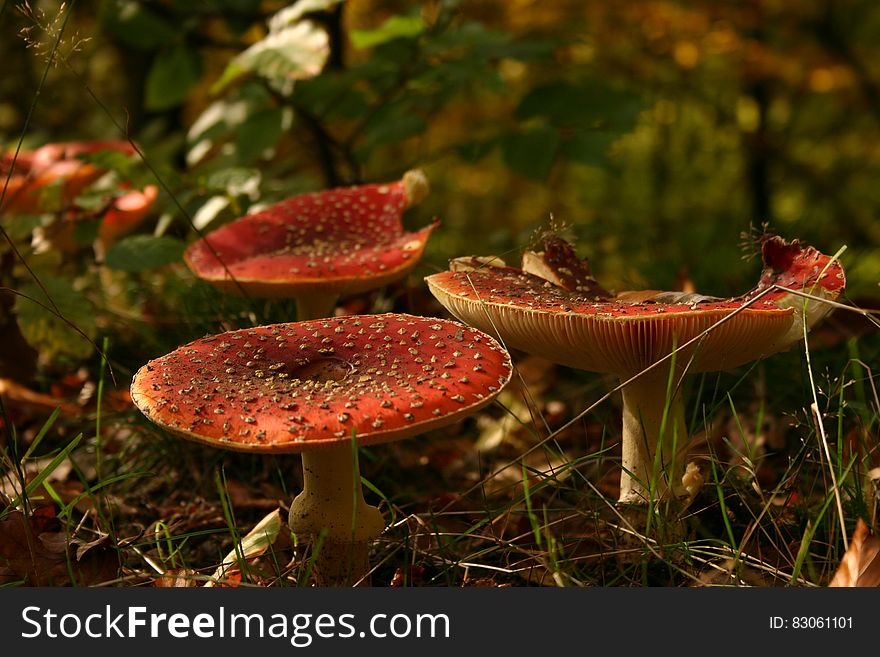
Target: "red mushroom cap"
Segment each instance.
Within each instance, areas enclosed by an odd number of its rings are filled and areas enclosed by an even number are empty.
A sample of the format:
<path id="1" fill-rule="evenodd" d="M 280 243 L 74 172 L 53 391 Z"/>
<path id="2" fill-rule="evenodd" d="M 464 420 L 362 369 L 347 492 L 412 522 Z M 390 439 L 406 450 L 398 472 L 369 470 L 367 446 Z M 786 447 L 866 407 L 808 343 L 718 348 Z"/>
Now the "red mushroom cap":
<path id="1" fill-rule="evenodd" d="M 411 172 L 400 181 L 386 184 L 372 184 L 299 195 L 227 224 L 191 245 L 185 253 L 186 262 L 197 276 L 226 291 L 244 291 L 257 297 L 288 297 L 330 290 L 339 293 L 356 293 L 375 288 L 402 277 L 416 265 L 437 222 L 413 233 L 405 232 L 401 223 L 402 212 L 424 195 L 427 184 L 421 172 Z"/>
<path id="2" fill-rule="evenodd" d="M 37 165 L 31 154 L 21 154 L 15 159 L 14 169 L 11 155 L 3 155 L 0 159 L 0 174 L 4 185 L 8 173 L 12 168 L 12 174 L 9 178 L 5 197 L 0 205 L 0 210 L 16 214 L 35 214 L 61 210 L 68 206 L 79 193 L 101 175 L 102 171 L 93 165 L 77 160 L 64 160 L 43 165 Z M 52 185 L 59 185 L 58 193 L 46 193 L 46 188 Z"/>
<path id="3" fill-rule="evenodd" d="M 32 214 L 57 211 L 67 207 L 80 192 L 104 173 L 100 167 L 77 159 L 78 155 L 97 152 L 103 150 L 115 150 L 128 154 L 134 153 L 134 149 L 127 141 L 98 141 L 89 142 L 54 143 L 45 145 L 33 151 L 20 152 L 17 157 L 7 153 L 0 156 L 0 173 L 4 182 L 8 173 L 12 172 L 1 209 L 8 212 L 23 214 Z M 60 184 L 60 195 L 56 197 L 42 194 L 44 188 L 54 184 Z"/>
<path id="4" fill-rule="evenodd" d="M 148 215 L 159 194 L 159 188 L 155 185 L 147 185 L 141 190 L 132 190 L 124 193 L 115 199 L 105 214 L 99 229 L 99 237 L 105 242 L 109 243 L 127 234 L 136 228 Z"/>
<path id="5" fill-rule="evenodd" d="M 767 289 L 775 285 L 790 289 L 799 290 L 828 298 L 835 298 L 843 291 L 846 282 L 843 268 L 838 260 L 820 252 L 811 246 L 804 246 L 797 240 L 788 242 L 777 236 L 767 236 L 762 241 L 762 258 L 765 266 L 757 287 L 744 298 L 752 298 Z M 783 290 L 772 290 L 761 298 L 778 303 L 791 295 Z"/>
<path id="6" fill-rule="evenodd" d="M 353 433 L 361 445 L 397 440 L 444 425 L 486 406 L 511 378 L 509 354 L 488 335 L 453 321 L 396 314 L 340 317 L 239 330 L 196 340 L 144 365 L 135 375 L 131 389 L 132 400 L 150 420 L 186 438 L 231 450 L 263 452 L 296 452 L 351 439 Z"/>
<path id="7" fill-rule="evenodd" d="M 648 298 L 634 301 L 568 290 L 536 276 L 508 267 L 488 267 L 472 271 L 444 272 L 426 277 L 431 291 L 450 312 L 463 321 L 504 339 L 506 345 L 590 371 L 633 375 L 669 354 L 673 349 L 718 324 L 702 341 L 679 354 L 682 363 L 694 356 L 691 371 L 713 371 L 737 366 L 786 348 L 801 330 L 795 303 L 781 304 L 782 295 L 767 293 L 772 302 L 763 298 L 743 306 L 773 282 L 789 281 L 799 290 L 803 285 L 826 284 L 827 298 L 838 294 L 842 286 L 842 269 L 814 250 L 775 239 L 764 244 L 771 256 L 758 287 L 744 297 L 724 300 L 673 293 L 649 293 Z M 718 323 L 736 311 L 736 316 Z"/>
<path id="8" fill-rule="evenodd" d="M 52 163 L 65 160 L 75 160 L 81 155 L 87 155 L 103 151 L 116 151 L 130 156 L 136 153 L 135 149 L 130 142 L 122 140 L 93 140 L 89 141 L 67 142 L 50 143 L 33 150 L 34 165 L 39 166 L 46 166 Z"/>

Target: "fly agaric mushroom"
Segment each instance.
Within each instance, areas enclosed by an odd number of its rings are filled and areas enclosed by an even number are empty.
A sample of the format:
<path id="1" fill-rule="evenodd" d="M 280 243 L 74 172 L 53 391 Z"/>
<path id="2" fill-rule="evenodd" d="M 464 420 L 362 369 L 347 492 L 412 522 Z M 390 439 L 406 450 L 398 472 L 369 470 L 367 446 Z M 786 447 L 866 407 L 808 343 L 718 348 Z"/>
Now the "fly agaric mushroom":
<path id="1" fill-rule="evenodd" d="M 729 369 L 783 350 L 803 336 L 804 326 L 813 326 L 831 306 L 793 294 L 778 287 L 809 293 L 820 299 L 834 300 L 842 291 L 846 280 L 839 262 L 795 241 L 788 243 L 778 237 L 766 237 L 762 245 L 764 268 L 758 285 L 744 296 L 726 299 L 671 292 L 654 292 L 613 297 L 593 280 L 585 261 L 578 260 L 566 243 L 551 237 L 544 252 L 526 254 L 523 270 L 458 260 L 452 271 L 431 275 L 426 279 L 433 295 L 457 318 L 500 338 L 506 345 L 589 371 L 617 374 L 627 384 L 623 389 L 622 471 L 619 502 L 634 503 L 660 498 L 670 487 L 675 495 L 683 493 L 684 457 L 689 441 L 677 384 L 685 371 L 700 372 Z M 704 336 L 669 358 L 673 351 L 705 332 Z"/>
<path id="2" fill-rule="evenodd" d="M 13 161 L 12 155 L 3 155 L 0 159 L 0 173 L 4 181 L 8 178 L 5 195 L 0 204 L 0 211 L 16 214 L 37 214 L 45 212 L 53 212 L 65 209 L 81 191 L 101 175 L 100 169 L 79 160 L 65 160 L 41 166 L 36 161 L 32 154 L 22 153 Z"/>
<path id="3" fill-rule="evenodd" d="M 90 140 L 86 141 L 60 142 L 46 144 L 34 150 L 33 154 L 36 162 L 40 166 L 64 160 L 74 160 L 81 155 L 87 155 L 105 151 L 116 151 L 128 156 L 133 155 L 137 152 L 130 142 L 123 140 Z"/>
<path id="4" fill-rule="evenodd" d="M 98 236 L 104 248 L 108 247 L 120 238 L 134 230 L 148 215 L 158 197 L 159 191 L 157 185 L 147 185 L 141 190 L 128 190 L 113 200 L 111 205 L 103 217 L 99 230 Z"/>
<path id="5" fill-rule="evenodd" d="M 74 199 L 87 187 L 105 173 L 105 169 L 77 157 L 102 151 L 115 151 L 131 157 L 136 152 L 133 146 L 127 141 L 98 140 L 92 141 L 47 144 L 33 151 L 19 153 L 17 159 L 9 154 L 0 156 L 0 174 L 9 175 L 9 183 L 0 210 L 15 214 L 31 214 L 62 211 L 65 221 L 51 231 L 51 238 L 41 226 L 34 231 L 34 242 L 38 250 L 49 247 L 65 250 L 73 249 L 74 221 L 89 213 L 83 213 L 73 205 Z M 146 185 L 143 190 L 126 191 L 108 201 L 100 227 L 96 244 L 96 254 L 100 260 L 108 247 L 120 237 L 134 229 L 147 216 L 158 195 L 158 186 Z M 47 193 L 52 186 L 59 186 L 55 193 Z M 128 183 L 121 183 L 121 188 L 128 188 Z"/>
<path id="6" fill-rule="evenodd" d="M 17 157 L 7 153 L 0 156 L 0 174 L 4 184 L 8 177 L 5 195 L 0 203 L 0 210 L 16 214 L 36 214 L 44 212 L 54 212 L 66 209 L 80 192 L 102 175 L 105 170 L 95 165 L 76 158 L 80 155 L 89 154 L 104 150 L 113 150 L 128 154 L 134 154 L 134 148 L 126 141 L 100 141 L 47 144 L 33 151 L 21 151 Z M 58 194 L 48 194 L 47 189 L 58 184 Z"/>
<path id="7" fill-rule="evenodd" d="M 408 208 L 422 200 L 429 190 L 427 180 L 421 171 L 415 170 L 406 173 L 400 181 L 386 184 L 371 184 L 298 195 L 225 225 L 190 245 L 185 254 L 186 263 L 198 277 L 226 292 L 241 292 L 258 297 L 297 299 L 298 319 L 312 319 L 329 315 L 341 295 L 358 293 L 380 287 L 406 275 L 420 259 L 429 235 L 439 225 L 437 221 L 414 233 L 404 232 L 400 216 Z"/>
<path id="8" fill-rule="evenodd" d="M 199 339 L 146 364 L 136 374 L 130 390 L 133 402 L 151 421 L 183 437 L 220 448 L 257 453 L 302 453 L 304 488 L 290 506 L 290 528 L 298 535 L 314 536 L 326 532 L 317 561 L 319 579 L 324 583 L 356 582 L 368 572 L 368 545 L 385 527 L 381 512 L 364 501 L 358 473 L 353 470 L 352 440 L 363 446 L 405 438 L 454 422 L 487 405 L 511 378 L 510 355 L 488 335 L 453 321 L 396 314 L 339 317 L 239 330 Z"/>

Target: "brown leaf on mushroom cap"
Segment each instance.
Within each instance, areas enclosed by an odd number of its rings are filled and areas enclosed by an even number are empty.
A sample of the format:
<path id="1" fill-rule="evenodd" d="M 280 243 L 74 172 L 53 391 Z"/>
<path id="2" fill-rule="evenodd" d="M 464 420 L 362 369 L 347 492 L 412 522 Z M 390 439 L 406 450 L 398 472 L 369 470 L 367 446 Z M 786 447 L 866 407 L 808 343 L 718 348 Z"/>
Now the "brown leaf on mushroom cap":
<path id="1" fill-rule="evenodd" d="M 401 222 L 402 212 L 426 194 L 424 174 L 411 172 L 398 182 L 341 188 L 295 196 L 225 225 L 192 244 L 185 253 L 186 262 L 197 276 L 228 292 L 244 291 L 258 297 L 287 297 L 316 292 L 355 293 L 379 287 L 403 276 L 413 268 L 420 258 L 428 238 L 439 222 L 433 223 L 415 232 L 405 232 Z"/>
<path id="2" fill-rule="evenodd" d="M 578 258 L 570 244 L 554 233 L 547 233 L 544 237 L 544 252 L 524 251 L 522 261 L 522 271 L 538 276 L 559 287 L 574 292 L 599 299 L 612 297 L 611 293 L 604 289 L 593 276 L 586 258 L 582 259 Z"/>
<path id="3" fill-rule="evenodd" d="M 485 267 L 507 267 L 506 263 L 498 256 L 464 256 L 451 259 L 449 263 L 449 271 L 469 271 L 481 269 Z"/>
<path id="4" fill-rule="evenodd" d="M 451 422 L 488 404 L 511 378 L 510 356 L 494 339 L 477 330 L 452 321 L 397 314 L 340 317 L 239 330 L 197 340 L 143 366 L 134 377 L 131 390 L 133 402 L 154 422 L 187 438 L 231 450 L 270 452 L 300 452 L 314 446 L 349 441 L 354 434 L 361 445 L 390 441 L 420 433 Z"/>

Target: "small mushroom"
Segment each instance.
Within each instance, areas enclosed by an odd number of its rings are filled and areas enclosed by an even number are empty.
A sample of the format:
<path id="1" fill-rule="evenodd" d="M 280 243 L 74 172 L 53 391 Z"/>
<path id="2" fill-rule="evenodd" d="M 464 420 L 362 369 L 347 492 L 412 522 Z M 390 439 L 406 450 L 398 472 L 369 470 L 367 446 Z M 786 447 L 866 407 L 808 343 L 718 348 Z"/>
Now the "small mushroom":
<path id="1" fill-rule="evenodd" d="M 362 580 L 369 571 L 368 546 L 385 529 L 381 512 L 364 501 L 358 473 L 353 468 L 353 440 L 360 446 L 402 439 L 457 421 L 490 403 L 512 376 L 509 355 L 492 337 L 457 322 L 399 314 L 339 317 L 239 330 L 199 339 L 146 364 L 136 373 L 131 388 L 132 401 L 151 421 L 185 438 L 221 448 L 256 453 L 302 453 L 304 488 L 290 506 L 289 526 L 299 537 L 325 536 L 317 561 L 319 581 L 324 584 L 351 583 Z M 478 357 L 481 367 L 476 371 L 472 364 Z"/>
<path id="2" fill-rule="evenodd" d="M 622 471 L 619 501 L 627 504 L 659 498 L 671 488 L 675 495 L 683 494 L 684 456 L 689 443 L 678 383 L 685 371 L 700 372 L 729 369 L 783 350 L 803 336 L 804 326 L 811 327 L 831 309 L 828 304 L 808 300 L 779 288 L 807 292 L 820 299 L 834 300 L 842 291 L 846 281 L 841 264 L 811 247 L 769 236 L 762 243 L 764 267 L 758 286 L 742 297 L 723 299 L 670 292 L 612 296 L 593 280 L 584 261 L 579 261 L 568 246 L 553 237 L 544 252 L 526 254 L 523 270 L 507 267 L 463 267 L 460 259 L 454 271 L 433 274 L 426 279 L 432 293 L 454 316 L 499 338 L 506 345 L 584 370 L 616 374 L 627 383 L 623 389 Z M 668 358 L 674 350 L 706 332 L 704 337 Z"/>
<path id="3" fill-rule="evenodd" d="M 77 158 L 82 155 L 106 151 L 116 151 L 130 157 L 136 153 L 134 147 L 127 141 L 98 140 L 85 142 L 51 143 L 32 151 L 23 151 L 16 157 L 11 154 L 0 155 L 0 174 L 4 179 L 9 173 L 9 185 L 0 204 L 0 213 L 20 214 L 58 213 L 63 220 L 50 228 L 39 226 L 33 231 L 32 244 L 37 252 L 51 248 L 63 251 L 74 251 L 77 247 L 74 235 L 77 220 L 103 215 L 94 247 L 97 260 L 102 262 L 107 249 L 118 239 L 136 228 L 148 215 L 158 196 L 159 188 L 155 185 L 147 185 L 141 190 L 132 190 L 127 182 L 120 183 L 121 193 L 107 200 L 106 206 L 101 211 L 86 211 L 76 206 L 75 199 L 87 187 L 105 173 L 104 169 L 92 163 Z"/>
<path id="4" fill-rule="evenodd" d="M 98 236 L 103 249 L 109 248 L 115 241 L 137 228 L 149 214 L 159 195 L 159 188 L 155 185 L 147 185 L 141 190 L 128 190 L 113 200 L 111 205 L 103 217 L 99 230 Z"/>
<path id="5" fill-rule="evenodd" d="M 0 204 L 0 211 L 12 214 L 35 214 L 66 210 L 78 194 L 103 174 L 104 170 L 97 166 L 79 159 L 79 155 L 93 153 L 103 150 L 114 150 L 129 154 L 135 153 L 132 146 L 126 141 L 92 141 L 88 142 L 50 143 L 32 151 L 22 151 L 16 156 L 10 153 L 0 155 L 0 176 L 4 182 L 8 179 L 8 184 Z M 49 190 L 57 185 L 57 191 Z"/>
<path id="6" fill-rule="evenodd" d="M 320 318 L 330 314 L 340 296 L 375 289 L 405 276 L 419 262 L 429 235 L 439 225 L 437 221 L 415 232 L 405 232 L 400 220 L 404 211 L 421 200 L 428 192 L 428 181 L 420 170 L 407 172 L 400 181 L 333 189 L 295 196 L 225 225 L 190 245 L 185 254 L 186 263 L 197 276 L 225 292 L 243 293 L 260 298 L 296 298 L 299 320 Z"/>

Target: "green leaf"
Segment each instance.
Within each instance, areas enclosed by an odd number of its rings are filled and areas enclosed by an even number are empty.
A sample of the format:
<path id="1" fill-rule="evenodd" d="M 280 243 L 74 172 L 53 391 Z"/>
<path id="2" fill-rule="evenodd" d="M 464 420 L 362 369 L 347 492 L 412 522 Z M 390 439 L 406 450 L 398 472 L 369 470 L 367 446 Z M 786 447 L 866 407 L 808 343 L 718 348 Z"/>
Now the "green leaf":
<path id="1" fill-rule="evenodd" d="M 96 322 L 94 310 L 86 298 L 67 279 L 42 274 L 40 280 L 48 293 L 48 297 L 34 281 L 20 287 L 21 296 L 16 297 L 15 310 L 21 331 L 26 340 L 47 358 L 64 355 L 80 358 L 89 357 L 94 346 L 69 324 L 55 314 L 54 306 L 63 317 L 90 338 L 96 336 Z"/>
<path id="2" fill-rule="evenodd" d="M 171 49 L 161 51 L 154 61 L 146 79 L 145 92 L 145 108 L 155 111 L 168 109 L 182 103 L 186 98 L 192 86 L 199 80 L 201 73 L 201 63 L 198 54 L 194 51 L 184 46 L 177 46 Z"/>
<path id="3" fill-rule="evenodd" d="M 133 235 L 126 238 L 117 243 L 108 250 L 105 257 L 105 264 L 112 269 L 130 272 L 138 272 L 172 263 L 181 261 L 185 247 L 183 241 L 167 236 L 157 237 L 150 235 Z"/>
<path id="4" fill-rule="evenodd" d="M 245 193 L 252 189 L 258 190 L 261 179 L 260 169 L 241 167 L 225 167 L 207 175 L 202 183 L 207 190 L 230 196 L 235 196 Z"/>
<path id="5" fill-rule="evenodd" d="M 283 134 L 282 127 L 283 112 L 281 108 L 273 108 L 253 114 L 236 129 L 236 148 L 241 162 L 249 162 L 257 158 L 266 150 L 274 147 Z"/>
<path id="6" fill-rule="evenodd" d="M 73 239 L 78 245 L 85 246 L 92 245 L 97 238 L 101 222 L 101 220 L 80 221 L 76 223 L 73 230 Z"/>
<path id="7" fill-rule="evenodd" d="M 369 106 L 364 94 L 357 86 L 359 69 L 341 72 L 325 72 L 315 78 L 298 83 L 294 92 L 295 103 L 317 117 L 327 120 L 332 119 L 354 119 L 366 115 Z"/>
<path id="8" fill-rule="evenodd" d="M 78 159 L 94 164 L 102 169 L 119 173 L 123 178 L 129 178 L 135 174 L 135 169 L 141 165 L 140 159 L 137 155 L 133 155 L 113 149 L 109 148 L 88 153 L 84 153 L 77 156 Z"/>
<path id="9" fill-rule="evenodd" d="M 262 80 L 253 79 L 244 81 L 224 97 L 209 104 L 191 125 L 187 133 L 187 140 L 191 150 L 187 156 L 190 166 L 203 159 L 205 153 L 200 151 L 206 144 L 208 148 L 236 134 L 240 126 L 252 116 L 267 110 L 276 108 L 276 104 Z"/>
<path id="10" fill-rule="evenodd" d="M 563 40 L 544 39 L 521 37 L 505 42 L 500 42 L 493 47 L 483 49 L 483 55 L 488 58 L 497 59 L 505 58 L 523 61 L 544 60 L 550 60 L 558 49 L 565 44 Z"/>
<path id="11" fill-rule="evenodd" d="M 505 162 L 513 170 L 534 180 L 544 180 L 548 176 L 556 157 L 559 146 L 560 138 L 557 131 L 548 127 L 540 127 L 525 132 L 509 135 L 503 138 L 501 144 Z"/>
<path id="12" fill-rule="evenodd" d="M 34 230 L 39 227 L 43 226 L 46 222 L 43 215 L 38 214 L 34 215 L 16 215 L 13 217 L 8 215 L 2 216 L 4 227 L 9 236 L 16 241 L 30 241 Z M 0 190 L 5 179 L 0 177 Z"/>
<path id="13" fill-rule="evenodd" d="M 221 92 L 235 80 L 249 72 L 250 68 L 243 66 L 236 58 L 229 62 L 220 77 L 211 87 L 211 94 L 217 94 Z"/>
<path id="14" fill-rule="evenodd" d="M 254 73 L 264 78 L 275 81 L 286 81 L 306 79 L 316 76 L 320 73 L 329 54 L 329 44 L 326 32 L 309 21 L 302 21 L 276 31 L 272 31 L 265 37 L 235 57 L 229 64 L 211 90 L 213 94 L 221 91 L 239 77 L 247 73 Z"/>
<path id="15" fill-rule="evenodd" d="M 109 32 L 125 44 L 135 49 L 144 50 L 156 50 L 173 42 L 178 38 L 179 32 L 174 26 L 143 6 L 142 3 L 131 0 L 118 0 L 114 2 L 107 2 L 103 3 L 102 21 Z"/>
<path id="16" fill-rule="evenodd" d="M 386 144 L 397 143 L 424 132 L 427 126 L 423 118 L 411 112 L 409 99 L 405 102 L 389 103 L 378 110 L 371 118 L 364 130 L 363 139 L 357 150 L 357 155 L 362 161 L 366 159 L 373 148 Z"/>
<path id="17" fill-rule="evenodd" d="M 617 137 L 617 133 L 594 131 L 579 131 L 564 141 L 562 145 L 562 151 L 569 160 L 582 164 L 592 166 L 603 166 L 606 162 L 606 153 L 609 146 Z"/>
<path id="18" fill-rule="evenodd" d="M 483 24 L 475 21 L 467 21 L 432 38 L 426 45 L 426 51 L 430 54 L 439 54 L 464 50 L 473 50 L 487 48 L 497 48 L 509 43 L 512 38 L 510 34 L 504 32 L 488 30 Z"/>
<path id="19" fill-rule="evenodd" d="M 415 38 L 424 32 L 426 25 L 420 16 L 393 16 L 387 20 L 378 28 L 371 30 L 351 30 L 350 35 L 351 41 L 355 48 L 360 49 L 370 48 L 400 38 Z"/>
<path id="20" fill-rule="evenodd" d="M 627 91 L 615 88 L 596 80 L 585 80 L 576 84 L 567 82 L 555 82 L 535 88 L 522 99 L 514 115 L 521 120 L 527 120 L 542 116 L 556 126 L 588 127 L 593 128 L 599 127 L 626 130 L 633 126 L 641 107 L 641 102 L 638 96 Z"/>
<path id="21" fill-rule="evenodd" d="M 448 60 L 439 65 L 428 67 L 415 76 L 412 82 L 413 86 L 434 89 L 436 94 L 440 98 L 451 98 L 461 91 L 467 88 L 478 88 L 483 92 L 491 92 L 498 93 L 506 91 L 507 87 L 503 77 L 490 61 L 469 57 L 458 60 Z"/>
<path id="22" fill-rule="evenodd" d="M 504 59 L 532 60 L 550 57 L 558 47 L 565 44 L 559 40 L 552 40 L 526 35 L 518 38 L 509 32 L 487 29 L 481 22 L 469 21 L 456 26 L 428 40 L 425 46 L 427 53 L 447 57 L 451 54 L 467 52 L 466 57 L 471 58 L 475 61 L 482 61 Z"/>
<path id="23" fill-rule="evenodd" d="M 456 152 L 460 158 L 469 163 L 476 163 L 485 157 L 495 149 L 498 145 L 498 139 L 489 139 L 485 140 L 478 140 L 461 143 L 456 146 Z"/>

